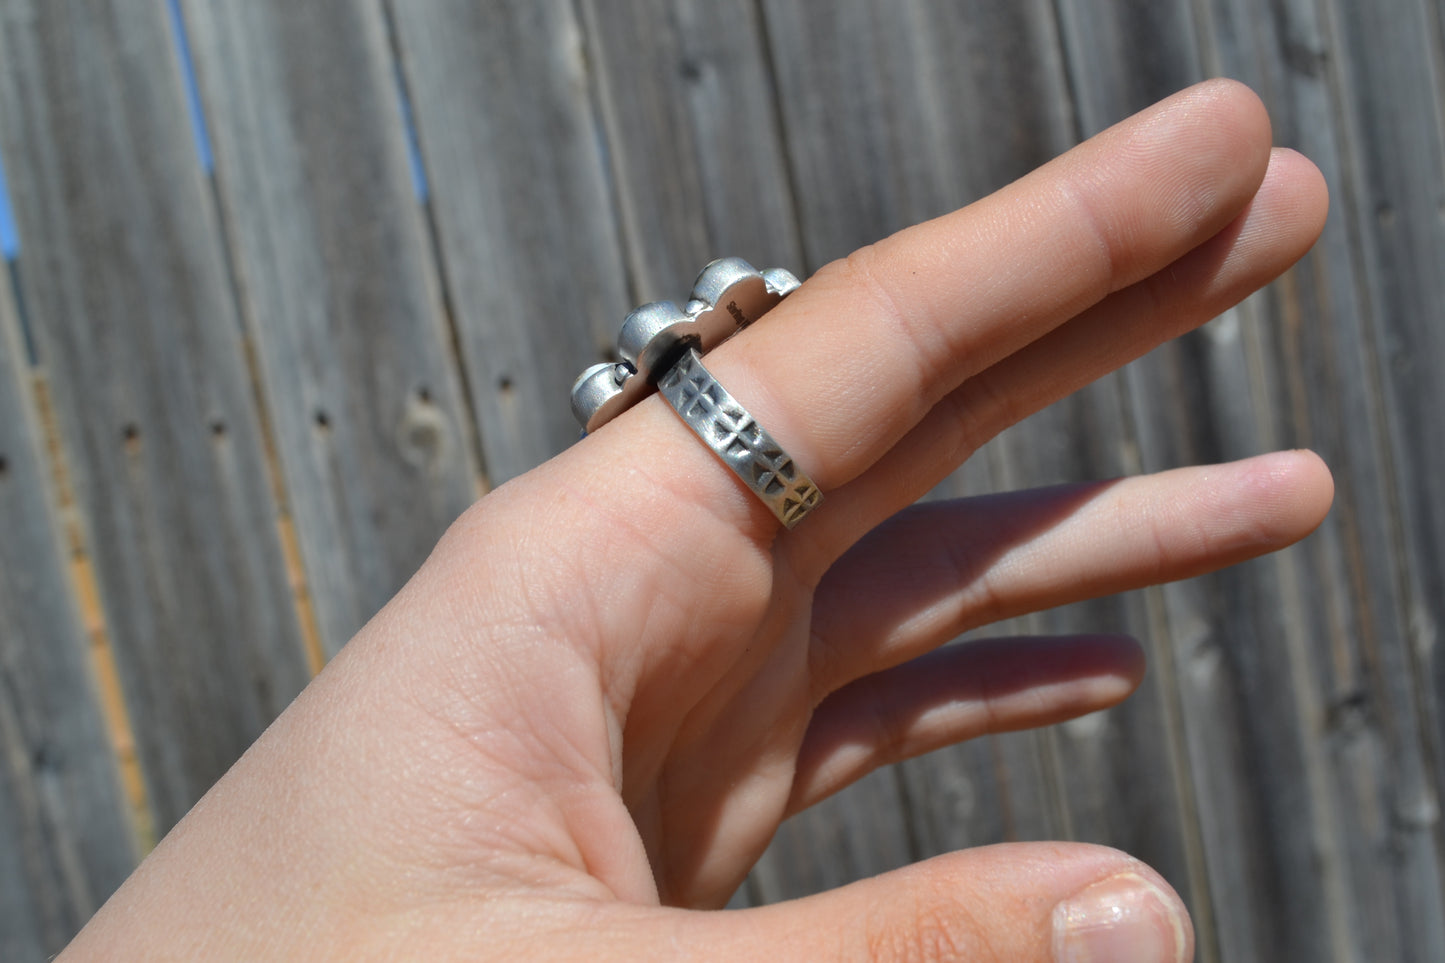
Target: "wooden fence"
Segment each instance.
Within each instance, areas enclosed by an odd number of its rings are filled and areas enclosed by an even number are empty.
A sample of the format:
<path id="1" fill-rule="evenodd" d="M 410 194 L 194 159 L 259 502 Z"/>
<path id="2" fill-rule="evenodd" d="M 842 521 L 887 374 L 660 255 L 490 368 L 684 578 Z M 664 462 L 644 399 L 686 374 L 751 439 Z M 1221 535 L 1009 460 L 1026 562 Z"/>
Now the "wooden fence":
<path id="1" fill-rule="evenodd" d="M 1304 150 L 1329 178 L 1334 210 L 1319 248 L 1279 284 L 1214 323 L 1005 434 L 943 487 L 953 493 L 1107 476 L 1301 445 L 1318 449 L 1336 472 L 1339 499 L 1323 530 L 1295 550 L 1212 577 L 1038 615 L 1017 626 L 1032 631 L 1120 628 L 1150 641 L 1151 675 L 1125 707 L 1042 732 L 982 740 L 880 773 L 785 827 L 736 902 L 785 899 L 951 848 L 1007 839 L 1070 837 L 1118 845 L 1158 866 L 1193 907 L 1201 960 L 1445 960 L 1440 802 L 1445 745 L 1439 630 L 1445 610 L 1445 431 L 1445 27 L 1439 0 L 389 0 L 0 0 L 0 142 L 20 243 L 0 288 L 0 959 L 23 962 L 55 951 L 319 667 L 412 573 L 440 532 L 478 493 L 553 454 L 575 437 L 566 397 L 572 375 L 601 354 L 631 304 L 684 292 L 702 263 L 723 252 L 805 273 L 865 242 L 983 195 L 1135 109 L 1208 74 L 1235 75 L 1267 99 L 1279 142 Z"/>

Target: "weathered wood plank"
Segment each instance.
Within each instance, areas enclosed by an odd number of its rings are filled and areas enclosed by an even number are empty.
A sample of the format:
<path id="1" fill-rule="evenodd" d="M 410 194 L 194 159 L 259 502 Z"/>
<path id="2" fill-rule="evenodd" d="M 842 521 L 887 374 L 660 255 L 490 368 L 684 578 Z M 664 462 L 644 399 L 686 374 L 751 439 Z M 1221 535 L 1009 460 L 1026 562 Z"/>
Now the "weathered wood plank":
<path id="1" fill-rule="evenodd" d="M 1325 565 L 1368 548 L 1358 565 L 1373 572 L 1351 573 L 1361 614 L 1359 635 L 1348 637 L 1353 687 L 1329 691 L 1330 747 L 1350 827 L 1349 843 L 1357 935 L 1362 956 L 1394 952 L 1400 960 L 1445 958 L 1442 881 L 1445 846 L 1438 808 L 1445 761 L 1445 711 L 1441 703 L 1445 674 L 1437 640 L 1445 615 L 1445 523 L 1436 482 L 1445 466 L 1438 416 L 1445 406 L 1440 367 L 1445 361 L 1445 272 L 1445 109 L 1439 3 L 1401 0 L 1387 5 L 1322 4 L 1338 103 L 1345 190 L 1337 193 L 1345 215 L 1341 229 L 1350 233 L 1361 298 L 1348 304 L 1366 320 L 1373 376 L 1357 374 L 1348 356 L 1338 366 L 1356 393 L 1369 392 L 1369 420 L 1354 413 L 1338 422 L 1367 471 L 1378 450 L 1364 443 L 1371 433 L 1380 438 L 1393 493 L 1362 485 L 1341 551 Z M 1378 531 L 1385 506 L 1391 507 L 1397 542 Z M 1383 576 L 1397 580 L 1392 592 L 1379 584 Z"/>
<path id="2" fill-rule="evenodd" d="M 804 245 L 811 269 L 913 223 L 945 213 L 1003 185 L 1069 145 L 1072 128 L 1071 110 L 1063 96 L 1056 36 L 1049 4 L 1033 1 L 1003 5 L 942 5 L 916 1 L 884 6 L 860 2 L 824 5 L 793 0 L 766 0 L 764 7 Z"/>
<path id="3" fill-rule="evenodd" d="M 802 4 L 776 3 L 767 6 L 806 248 L 815 257 L 832 258 L 911 223 L 944 213 L 1006 183 L 1069 146 L 1075 137 L 1053 8 L 1044 3 L 983 7 L 832 5 L 824 17 Z M 902 767 L 915 838 L 923 842 L 923 854 L 980 842 L 1068 835 L 1124 846 L 1160 867 L 1187 895 L 1191 889 L 1178 791 L 1170 767 L 1162 691 L 1150 686 L 1118 714 L 1078 725 L 1057 736 L 1017 735 L 932 756 Z M 1106 385 L 1019 427 L 973 462 L 990 468 L 954 479 L 940 491 L 954 495 L 1120 473 L 1117 390 Z M 1007 628 L 1059 632 L 1128 627 L 1147 638 L 1147 622 L 1137 601 L 1078 608 Z M 1132 759 L 1136 779 L 1126 780 L 1099 760 Z"/>
<path id="4" fill-rule="evenodd" d="M 1270 909 L 1285 899 L 1275 872 L 1280 852 L 1312 832 L 1307 821 L 1281 826 L 1249 804 L 1251 780 L 1272 778 L 1279 789 L 1300 772 L 1287 746 L 1300 724 L 1286 700 L 1262 705 L 1266 685 L 1255 690 L 1260 671 L 1275 680 L 1289 668 L 1279 645 L 1261 654 L 1258 645 L 1279 629 L 1280 609 L 1263 601 L 1277 584 L 1271 568 L 1237 571 L 1215 580 L 1192 582 L 1147 594 L 1153 631 L 1154 684 L 1163 687 L 1174 705 L 1171 762 L 1190 812 L 1193 891 L 1187 897 L 1195 917 L 1200 959 L 1280 958 L 1267 948 L 1285 934 Z M 1138 469 L 1149 470 L 1252 454 L 1266 447 L 1254 430 L 1252 366 L 1238 338 L 1239 316 L 1233 313 L 1203 333 L 1185 337 L 1128 369 L 1124 381 L 1130 437 L 1138 442 Z M 1193 11 L 1187 3 L 1073 3 L 1061 7 L 1066 46 L 1085 135 L 1199 78 L 1204 72 Z M 1308 922 L 1314 932 L 1299 934 L 1287 958 L 1310 956 L 1303 948 L 1316 944 L 1325 924 L 1317 909 Z M 1261 736 L 1251 721 L 1269 717 L 1269 731 Z M 1290 797 L 1275 793 L 1281 807 Z"/>
<path id="5" fill-rule="evenodd" d="M 111 743 L 100 712 L 86 654 L 86 638 L 66 574 L 62 539 L 36 418 L 28 396 L 30 373 L 13 312 L 7 271 L 0 271 L 0 514 L 0 698 L 0 958 L 10 961 L 42 960 L 58 952 L 135 865 L 136 855 Z"/>
<path id="6" fill-rule="evenodd" d="M 1068 143 L 1057 121 L 1067 115 L 1067 104 L 1028 96 L 1048 81 L 1049 55 L 1056 50 L 1046 4 L 1024 4 L 989 10 L 906 4 L 885 9 L 866 3 L 833 4 L 825 12 L 810 4 L 768 3 L 764 7 L 803 245 L 811 269 L 917 221 L 942 214 L 1010 180 Z M 967 844 L 1048 835 L 1059 827 L 1058 801 L 1042 780 L 1046 768 L 1036 736 L 1021 736 L 950 750 L 896 769 L 892 799 L 851 789 L 840 796 L 837 834 L 867 838 L 885 828 L 904 842 L 870 860 L 847 867 L 855 874 L 877 873 L 905 861 Z M 1005 25 L 1013 53 L 1027 50 L 1044 69 L 1009 72 L 1013 58 L 957 71 L 997 25 Z M 996 453 L 982 452 L 940 495 L 996 488 Z M 789 895 L 799 895 L 842 882 L 826 863 L 796 878 Z M 870 781 L 886 786 L 882 774 Z"/>
<path id="7" fill-rule="evenodd" d="M 1258 563 L 1150 593 L 1161 627 L 1172 644 L 1172 684 L 1177 686 L 1184 709 L 1185 756 L 1201 825 L 1212 912 L 1195 920 L 1218 949 L 1203 958 L 1272 959 L 1303 947 L 1320 949 L 1329 942 L 1320 877 L 1294 879 L 1287 868 L 1311 843 L 1328 851 L 1331 844 L 1319 813 L 1308 806 L 1308 764 L 1304 759 L 1306 732 L 1297 700 L 1279 695 L 1290 691 L 1295 605 L 1276 563 Z M 1253 397 L 1243 379 L 1220 377 L 1221 369 L 1246 367 L 1235 352 L 1223 351 L 1224 359 L 1207 359 L 1207 346 L 1194 344 L 1165 349 L 1152 363 L 1130 371 L 1131 412 L 1139 429 L 1143 468 L 1153 471 L 1181 463 L 1215 461 L 1248 453 L 1255 448 L 1219 438 L 1234 427 L 1210 405 L 1228 404 L 1228 392 L 1248 406 Z M 1292 932 L 1275 916 L 1284 905 L 1302 912 L 1294 927 L 1309 925 L 1309 931 Z M 1237 318 L 1227 316 L 1214 325 L 1238 325 Z"/>
<path id="8" fill-rule="evenodd" d="M 1170 653 L 1141 593 L 1129 593 L 1045 611 L 1021 621 L 1030 633 L 1057 635 L 1106 632 L 1126 632 L 1145 643 L 1150 670 L 1139 690 L 1120 707 L 1055 728 L 1047 734 L 1052 773 L 1061 801 L 1067 833 L 1071 838 L 1115 846 L 1141 858 L 1161 872 L 1191 905 L 1202 908 L 1205 899 L 1198 833 L 1186 782 L 1175 764 L 1180 738 L 1180 706 L 1169 680 Z M 1001 438 L 1010 489 L 1072 481 L 1109 479 L 1132 472 L 1131 434 L 1124 415 L 1119 378 L 1110 376 L 1015 427 Z"/>
<path id="9" fill-rule="evenodd" d="M 477 492 L 470 419 L 453 358 L 426 224 L 414 191 L 386 24 L 380 6 L 338 0 L 212 3 L 187 0 L 182 5 L 215 158 L 215 177 L 247 329 L 253 338 L 261 383 L 323 648 L 332 655 L 391 597 L 420 565 L 446 526 L 472 502 Z"/>
<path id="10" fill-rule="evenodd" d="M 1278 142 L 1301 149 L 1319 165 L 1336 196 L 1335 210 L 1320 245 L 1285 281 L 1252 303 L 1242 334 L 1259 353 L 1263 429 L 1270 445 L 1307 445 L 1319 451 L 1336 474 L 1336 507 L 1318 534 L 1294 553 L 1291 589 L 1328 602 L 1296 607 L 1289 620 L 1300 636 L 1291 684 L 1313 736 L 1302 755 L 1307 767 L 1288 771 L 1306 782 L 1308 797 L 1299 804 L 1320 816 L 1330 834 L 1323 842 L 1295 834 L 1276 837 L 1285 854 L 1278 874 L 1288 881 L 1324 867 L 1321 886 L 1288 884 L 1278 909 L 1291 942 L 1237 947 L 1232 959 L 1298 956 L 1405 959 L 1432 942 L 1425 934 L 1441 924 L 1439 912 L 1404 915 L 1402 907 L 1417 899 L 1440 901 L 1436 850 L 1429 838 L 1395 846 L 1396 830 L 1379 818 L 1397 794 L 1418 796 L 1424 779 L 1410 671 L 1400 671 L 1398 655 L 1406 645 L 1397 560 L 1400 556 L 1387 513 L 1390 455 L 1375 370 L 1377 351 L 1363 314 L 1350 213 L 1339 204 L 1348 179 L 1329 63 L 1333 58 L 1317 4 L 1299 1 L 1269 6 L 1224 1 L 1207 5 L 1219 69 L 1249 81 L 1266 98 Z M 1329 931 L 1308 942 L 1315 903 L 1327 900 Z M 1257 927 L 1230 928 L 1221 938 L 1240 942 Z M 1421 959 L 1438 958 L 1442 952 L 1427 950 Z"/>
<path id="11" fill-rule="evenodd" d="M 1321 551 L 1342 562 L 1341 536 L 1359 550 L 1355 504 L 1347 504 L 1307 550 L 1163 591 L 1162 610 L 1174 639 L 1178 685 L 1184 700 L 1192 778 L 1198 793 L 1214 911 L 1211 932 L 1224 959 L 1333 958 L 1400 958 L 1402 933 L 1384 909 L 1399 897 L 1374 821 L 1388 777 L 1378 766 L 1380 733 L 1352 712 L 1354 734 L 1331 732 L 1341 720 L 1332 709 L 1360 689 L 1351 633 L 1364 628 L 1315 602 L 1333 583 L 1343 595 L 1372 577 L 1365 571 L 1321 571 L 1315 562 Z M 1130 371 L 1131 410 L 1146 467 L 1235 457 L 1321 435 L 1334 453 L 1354 460 L 1349 479 L 1365 491 L 1380 488 L 1367 404 L 1341 408 L 1341 400 L 1367 403 L 1370 379 L 1357 325 L 1337 315 L 1352 308 L 1349 254 L 1343 242 L 1327 245 L 1288 283 Z M 1316 75 L 1324 53 L 1309 5 L 1219 5 L 1177 6 L 1171 15 L 1184 25 L 1199 13 L 1214 32 L 1204 38 L 1209 62 L 1263 86 L 1288 137 L 1312 136 L 1309 153 L 1324 155 L 1327 174 L 1338 171 L 1326 90 Z M 1110 102 L 1133 108 L 1194 77 L 1164 74 L 1152 86 L 1138 64 L 1129 79 L 1110 78 L 1093 42 L 1078 41 L 1078 84 L 1095 83 L 1098 93 L 1081 92 L 1087 120 Z M 1146 23 L 1114 4 L 1107 10 L 1077 8 L 1080 38 L 1119 28 L 1105 17 L 1117 13 L 1136 27 Z M 1402 887 L 1438 893 L 1433 847 L 1426 847 Z M 1406 785 L 1419 770 L 1419 752 L 1394 739 Z M 1377 527 L 1368 543 L 1381 553 L 1379 572 L 1389 572 L 1389 546 Z M 1159 38 L 1135 37 L 1122 46 L 1157 51 L 1169 45 Z M 1335 329 L 1326 334 L 1300 327 L 1314 313 Z M 1346 424 L 1361 429 L 1352 443 L 1339 435 Z M 1171 16 L 1164 5 L 1152 5 L 1151 17 Z M 1185 63 L 1185 51 L 1157 62 Z M 1375 603 L 1389 610 L 1389 586 Z M 1395 704 L 1409 716 L 1408 699 Z M 1319 263 L 1333 250 L 1336 263 Z"/>
<path id="12" fill-rule="evenodd" d="M 1001 842 L 1069 838 L 1067 807 L 1058 790 L 1052 744 L 1039 732 L 1017 732 L 978 739 L 962 745 L 946 748 L 897 766 L 911 837 L 920 858 L 964 848 Z M 1010 487 L 1007 436 L 986 446 L 938 486 L 933 497 L 964 497 Z M 1026 618 L 983 626 L 952 644 L 966 644 L 969 639 L 1006 637 L 1031 631 Z"/>
<path id="13" fill-rule="evenodd" d="M 1290 647 L 1279 643 L 1297 630 L 1299 598 L 1289 597 L 1277 563 L 1262 564 L 1150 593 L 1172 645 L 1168 684 L 1177 686 L 1184 709 L 1188 772 L 1196 796 L 1208 876 L 1209 907 L 1194 907 L 1203 958 L 1245 959 L 1320 958 L 1330 942 L 1329 916 L 1319 877 L 1289 870 L 1311 842 L 1328 848 L 1327 821 L 1300 799 L 1309 768 L 1300 755 L 1306 732 L 1297 702 L 1277 697 L 1293 685 Z M 1127 373 L 1130 414 L 1145 470 L 1238 457 L 1269 447 L 1258 431 L 1255 405 L 1263 403 L 1256 377 L 1260 365 L 1240 331 L 1249 309 L 1227 315 L 1203 332 L 1168 346 Z M 1182 4 L 1148 6 L 1161 34 L 1125 32 L 1151 29 L 1148 19 L 1115 5 L 1093 5 L 1080 13 L 1074 47 L 1086 123 L 1093 129 L 1202 75 L 1192 31 L 1192 11 Z M 1130 64 L 1126 75 L 1082 38 L 1099 29 L 1119 31 L 1124 49 L 1151 51 L 1146 63 Z M 1290 907 L 1287 924 L 1280 919 L 1279 907 Z"/>
<path id="14" fill-rule="evenodd" d="M 770 76 L 769 53 L 756 5 L 748 0 L 638 0 L 625 4 L 585 0 L 581 4 L 599 86 L 599 99 L 617 184 L 627 261 L 636 300 L 684 299 L 700 269 L 714 257 L 735 254 L 759 267 L 780 266 L 797 271 L 803 266 L 784 149 Z"/>
<path id="15" fill-rule="evenodd" d="M 568 409 L 568 393 L 579 371 L 613 352 L 620 322 L 632 306 L 580 30 L 570 2 L 518 0 L 484 5 L 448 0 L 428 4 L 391 3 L 396 40 L 432 194 L 431 211 L 489 477 L 496 484 L 530 468 L 575 441 L 579 430 Z"/>
<path id="16" fill-rule="evenodd" d="M 1159 92 L 1170 93 L 1201 77 L 1202 66 L 1196 33 L 1188 0 L 1167 0 L 1157 3 L 1146 0 L 1121 0 L 1112 4 L 1093 0 L 1057 0 L 1065 57 L 1069 64 L 1075 99 L 1085 137 L 1097 131 L 1102 118 L 1121 119 L 1154 103 Z"/>
<path id="17" fill-rule="evenodd" d="M 19 266 L 23 293 L 52 389 L 66 460 L 96 571 L 148 789 L 160 829 L 175 822 L 304 684 L 308 674 L 278 538 L 260 431 L 210 196 L 196 159 L 165 3 L 5 1 L 0 8 L 0 136 L 26 253 Z"/>
<path id="18" fill-rule="evenodd" d="M 1186 789 L 1173 762 L 1179 724 L 1178 701 L 1167 681 L 1168 651 L 1139 593 L 1075 605 L 1020 620 L 1023 630 L 1049 634 L 1124 630 L 1145 641 L 1153 669 L 1138 693 L 1119 708 L 1054 729 L 1045 737 L 1066 833 L 1074 838 L 1117 846 L 1153 864 L 1196 907 L 1204 898 L 1196 828 Z M 1123 475 L 1134 469 L 1131 432 L 1123 419 L 1119 379 L 1110 376 L 1006 432 L 996 445 L 1005 488 L 1020 488 Z M 1074 66 L 1073 89 L 1080 111 L 1088 111 L 1100 78 L 1080 77 L 1057 30 L 1079 30 L 1081 18 L 1108 35 L 1090 39 L 1098 48 L 1116 44 L 1132 52 L 1146 48 L 1115 36 L 1117 24 L 1103 25 L 1071 4 L 1058 7 L 1065 26 L 1041 23 L 1033 28 L 1036 52 L 1004 54 L 1002 60 L 1050 65 L 1024 103 L 1071 103 L 1060 59 Z M 1180 45 L 1190 41 L 1186 25 L 1176 18 L 1151 27 L 1150 19 L 1128 15 L 1130 30 L 1161 30 L 1169 37 L 1161 55 L 1159 37 L 1149 37 L 1149 49 L 1167 61 L 1179 62 Z M 1033 125 L 1049 124 L 1048 143 L 1083 135 L 1072 112 L 1034 118 Z M 982 33 L 991 41 L 1021 33 L 996 23 Z M 1031 167 L 1044 160 L 1037 150 L 1024 156 Z M 1018 113 L 1020 108 L 1004 100 L 1003 114 Z M 1158 20 L 1162 11 L 1151 7 L 1151 18 Z"/>

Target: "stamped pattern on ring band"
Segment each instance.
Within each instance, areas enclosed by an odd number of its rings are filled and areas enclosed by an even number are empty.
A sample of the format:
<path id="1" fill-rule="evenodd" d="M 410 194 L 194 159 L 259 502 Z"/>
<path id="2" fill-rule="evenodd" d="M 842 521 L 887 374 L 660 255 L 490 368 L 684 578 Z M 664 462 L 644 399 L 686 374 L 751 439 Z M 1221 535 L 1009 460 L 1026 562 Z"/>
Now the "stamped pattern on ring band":
<path id="1" fill-rule="evenodd" d="M 657 387 L 682 418 L 773 512 L 789 530 L 822 501 L 822 494 L 814 483 L 782 448 L 706 369 L 697 350 L 689 349 L 660 381 Z"/>

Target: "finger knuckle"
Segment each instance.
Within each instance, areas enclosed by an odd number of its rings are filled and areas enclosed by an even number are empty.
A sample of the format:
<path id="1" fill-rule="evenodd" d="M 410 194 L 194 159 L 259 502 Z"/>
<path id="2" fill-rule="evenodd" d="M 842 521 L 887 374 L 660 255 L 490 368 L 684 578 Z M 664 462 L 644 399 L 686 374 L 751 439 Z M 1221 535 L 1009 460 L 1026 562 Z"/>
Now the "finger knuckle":
<path id="1" fill-rule="evenodd" d="M 947 369 L 957 349 L 949 341 L 946 326 L 931 323 L 930 313 L 920 308 L 892 276 L 888 253 L 889 243 L 885 241 L 858 249 L 843 259 L 828 266 L 829 277 L 871 308 L 870 315 L 887 341 L 904 349 L 899 356 L 908 359 L 917 370 L 911 375 L 929 394 L 930 403 L 937 400 L 940 386 L 947 383 Z"/>

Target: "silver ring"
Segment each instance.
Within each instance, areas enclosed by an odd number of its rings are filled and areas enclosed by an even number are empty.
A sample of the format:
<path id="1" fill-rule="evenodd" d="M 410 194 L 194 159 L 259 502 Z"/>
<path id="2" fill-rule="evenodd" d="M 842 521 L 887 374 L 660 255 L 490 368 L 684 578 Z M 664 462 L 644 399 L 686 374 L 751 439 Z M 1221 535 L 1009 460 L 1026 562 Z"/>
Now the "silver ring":
<path id="1" fill-rule="evenodd" d="M 816 485 L 781 447 L 705 367 L 696 349 L 690 347 L 658 384 L 658 389 L 684 421 L 728 467 L 734 471 L 787 528 L 791 529 L 822 501 L 823 496 Z"/>
<path id="2" fill-rule="evenodd" d="M 586 434 L 595 431 L 648 395 L 686 347 L 695 347 L 705 353 L 762 316 L 801 285 L 796 277 L 781 267 L 760 271 L 739 257 L 715 259 L 701 271 L 684 308 L 670 301 L 653 302 L 636 308 L 625 317 L 617 342 L 621 363 L 599 363 L 584 370 L 572 387 L 571 408 Z"/>

